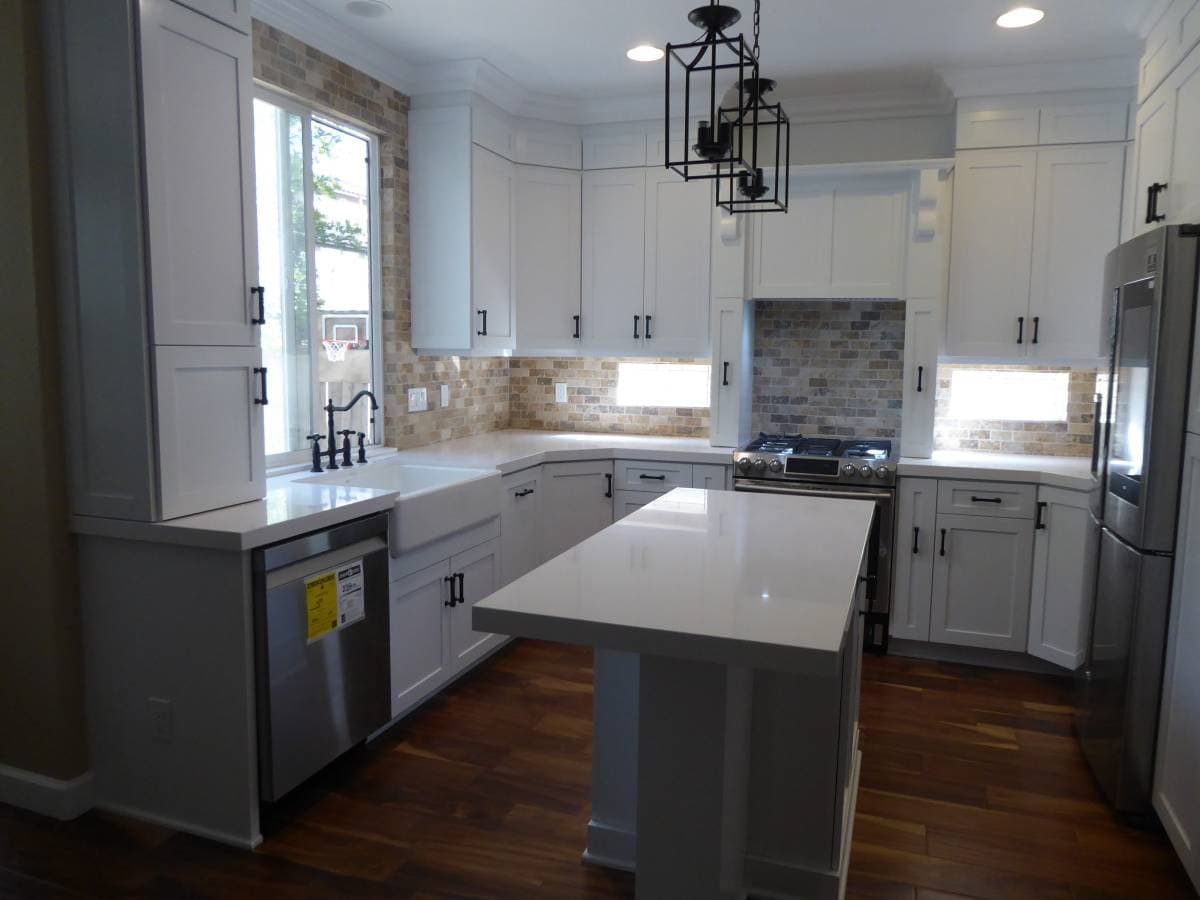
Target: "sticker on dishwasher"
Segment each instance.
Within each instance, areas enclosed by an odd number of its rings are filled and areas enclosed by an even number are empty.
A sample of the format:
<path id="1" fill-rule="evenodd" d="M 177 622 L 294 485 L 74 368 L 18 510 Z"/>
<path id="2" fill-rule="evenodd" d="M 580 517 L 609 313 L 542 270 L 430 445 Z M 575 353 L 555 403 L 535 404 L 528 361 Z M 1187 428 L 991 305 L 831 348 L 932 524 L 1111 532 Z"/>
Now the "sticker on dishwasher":
<path id="1" fill-rule="evenodd" d="M 305 580 L 305 592 L 307 616 L 307 643 L 311 644 L 338 629 L 356 622 L 365 617 L 363 573 L 363 560 L 359 558 Z"/>

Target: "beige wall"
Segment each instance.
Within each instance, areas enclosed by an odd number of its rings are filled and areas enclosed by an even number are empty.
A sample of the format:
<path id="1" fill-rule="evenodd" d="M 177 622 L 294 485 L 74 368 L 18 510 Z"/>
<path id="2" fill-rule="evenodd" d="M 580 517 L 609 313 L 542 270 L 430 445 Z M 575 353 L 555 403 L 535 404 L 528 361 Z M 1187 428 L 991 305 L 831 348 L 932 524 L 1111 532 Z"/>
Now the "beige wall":
<path id="1" fill-rule="evenodd" d="M 66 529 L 65 480 L 57 368 L 58 353 L 47 203 L 46 139 L 35 0 L 5 0 L 0 5 L 0 122 L 0 209 L 5 217 L 0 257 L 4 349 L 0 356 L 0 421 L 5 429 L 0 474 L 0 575 L 0 763 L 60 778 L 73 778 L 88 767 L 83 722 L 81 661 L 74 544 Z"/>

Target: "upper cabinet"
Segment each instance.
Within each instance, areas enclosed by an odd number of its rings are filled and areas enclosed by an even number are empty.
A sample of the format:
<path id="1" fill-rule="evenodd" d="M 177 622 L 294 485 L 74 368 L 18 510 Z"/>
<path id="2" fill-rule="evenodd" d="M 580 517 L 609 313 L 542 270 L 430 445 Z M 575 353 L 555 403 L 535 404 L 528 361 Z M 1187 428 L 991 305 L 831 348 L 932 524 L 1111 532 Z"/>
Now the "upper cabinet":
<path id="1" fill-rule="evenodd" d="M 577 347 L 580 337 L 581 315 L 580 307 L 581 172 L 540 166 L 516 166 L 516 325 L 521 350 L 562 350 Z"/>
<path id="2" fill-rule="evenodd" d="M 643 167 L 584 172 L 582 179 L 582 318 L 581 333 L 583 345 L 594 352 L 630 353 L 636 350 L 642 334 L 644 267 L 646 174 Z"/>
<path id="3" fill-rule="evenodd" d="M 1200 0 L 1173 0 L 1162 9 L 1159 17 L 1151 26 L 1145 38 L 1139 69 L 1138 103 L 1144 103 L 1200 40 Z"/>
<path id="4" fill-rule="evenodd" d="M 1142 104 L 1138 111 L 1135 128 L 1136 140 L 1133 195 L 1134 203 L 1132 231 L 1138 234 L 1164 224 L 1176 224 L 1195 221 L 1200 215 L 1200 156 L 1195 149 L 1200 138 L 1200 47 L 1195 47 L 1161 82 Z M 1200 22 L 1200 7 L 1192 15 Z"/>
<path id="5" fill-rule="evenodd" d="M 513 345 L 513 322 L 516 267 L 515 240 L 516 190 L 516 170 L 511 162 L 479 146 L 473 146 L 472 151 L 471 253 L 471 278 L 472 346 L 482 349 L 511 349 Z"/>
<path id="6" fill-rule="evenodd" d="M 247 34 L 251 33 L 251 0 L 174 0 L 182 5 L 211 18 L 216 21 Z"/>
<path id="7" fill-rule="evenodd" d="M 1092 94 L 1080 99 L 1071 95 L 1054 94 L 1004 97 L 966 98 L 958 102 L 956 144 L 958 150 L 1063 144 L 1112 142 L 1126 140 L 1130 105 L 1126 99 Z"/>
<path id="8" fill-rule="evenodd" d="M 790 181 L 788 214 L 766 213 L 752 216 L 753 242 L 752 294 L 757 299 L 904 298 L 905 261 L 908 244 L 908 202 L 911 189 L 910 176 L 861 176 L 827 177 L 810 175 L 793 168 Z"/>

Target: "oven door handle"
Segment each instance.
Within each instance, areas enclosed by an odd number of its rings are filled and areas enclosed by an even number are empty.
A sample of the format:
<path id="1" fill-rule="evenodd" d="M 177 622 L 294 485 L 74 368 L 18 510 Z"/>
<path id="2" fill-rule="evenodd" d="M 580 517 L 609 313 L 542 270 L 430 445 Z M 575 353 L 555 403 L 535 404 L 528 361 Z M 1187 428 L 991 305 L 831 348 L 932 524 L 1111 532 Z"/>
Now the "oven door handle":
<path id="1" fill-rule="evenodd" d="M 764 486 L 756 484 L 752 485 L 735 485 L 735 491 L 778 494 L 791 494 L 801 496 L 841 499 L 865 500 L 875 502 L 880 502 L 889 499 L 890 492 L 874 492 L 870 493 L 861 491 L 824 490 L 817 488 L 800 488 L 789 486 Z"/>

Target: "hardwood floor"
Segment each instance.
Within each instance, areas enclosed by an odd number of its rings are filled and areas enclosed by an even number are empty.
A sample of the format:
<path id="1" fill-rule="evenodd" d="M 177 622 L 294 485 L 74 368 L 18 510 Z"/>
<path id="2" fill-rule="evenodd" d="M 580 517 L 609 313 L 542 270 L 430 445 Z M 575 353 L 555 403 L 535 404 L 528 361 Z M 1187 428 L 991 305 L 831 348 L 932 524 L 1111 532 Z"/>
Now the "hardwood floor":
<path id="1" fill-rule="evenodd" d="M 514 644 L 369 747 L 351 754 L 290 797 L 264 824 L 265 841 L 256 853 L 241 852 L 162 828 L 97 813 L 63 824 L 0 805 L 0 897 L 162 897 L 631 898 L 633 877 L 581 864 L 590 782 L 591 653 L 581 648 L 528 641 Z M 862 716 L 864 760 L 851 863 L 850 897 L 937 900 L 961 896 L 989 898 L 1170 898 L 1194 895 L 1164 838 L 1132 830 L 1116 822 L 1102 802 L 1072 736 L 1067 681 L 889 657 L 868 657 L 864 669 Z"/>

